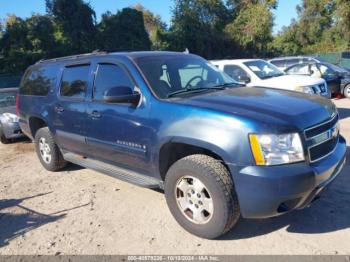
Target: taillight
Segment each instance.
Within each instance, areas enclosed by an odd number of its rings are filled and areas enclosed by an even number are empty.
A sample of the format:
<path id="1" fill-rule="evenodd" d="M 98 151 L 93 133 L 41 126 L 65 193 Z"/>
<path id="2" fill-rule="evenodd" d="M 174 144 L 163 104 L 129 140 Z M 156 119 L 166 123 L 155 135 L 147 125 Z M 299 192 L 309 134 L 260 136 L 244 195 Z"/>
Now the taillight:
<path id="1" fill-rule="evenodd" d="M 19 94 L 17 94 L 16 99 L 16 113 L 18 117 L 19 115 Z"/>

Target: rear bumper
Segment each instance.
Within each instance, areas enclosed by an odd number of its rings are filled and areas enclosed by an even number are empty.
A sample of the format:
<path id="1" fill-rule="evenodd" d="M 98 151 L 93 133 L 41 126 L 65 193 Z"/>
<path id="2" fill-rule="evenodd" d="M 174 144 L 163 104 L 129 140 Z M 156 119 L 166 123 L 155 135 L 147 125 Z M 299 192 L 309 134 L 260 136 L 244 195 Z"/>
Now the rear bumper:
<path id="1" fill-rule="evenodd" d="M 14 123 L 7 123 L 2 125 L 3 131 L 4 134 L 7 139 L 13 139 L 23 137 L 24 135 L 20 127 L 18 122 Z"/>
<path id="2" fill-rule="evenodd" d="M 344 138 L 340 137 L 339 142 L 333 154 L 322 160 L 310 165 L 306 163 L 298 163 L 289 165 L 268 167 L 256 166 L 239 167 L 234 165 L 229 165 L 230 170 L 234 177 L 235 186 L 238 196 L 240 204 L 242 216 L 246 218 L 263 218 L 277 216 L 292 210 L 303 208 L 309 205 L 315 197 L 333 181 L 340 173 L 346 161 L 346 143 Z"/>

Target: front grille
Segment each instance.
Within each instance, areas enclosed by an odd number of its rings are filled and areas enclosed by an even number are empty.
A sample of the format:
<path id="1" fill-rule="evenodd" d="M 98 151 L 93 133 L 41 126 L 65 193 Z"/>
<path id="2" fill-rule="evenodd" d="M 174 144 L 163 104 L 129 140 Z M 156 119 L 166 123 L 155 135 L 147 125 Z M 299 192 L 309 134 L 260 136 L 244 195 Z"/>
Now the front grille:
<path id="1" fill-rule="evenodd" d="M 306 130 L 305 129 L 305 133 L 306 139 L 309 139 L 325 132 L 335 126 L 339 120 L 339 118 L 337 114 L 335 117 L 328 121 L 320 124 L 321 125 L 317 125 Z"/>
<path id="2" fill-rule="evenodd" d="M 333 152 L 338 142 L 339 136 L 339 132 L 338 123 L 339 119 L 338 114 L 331 119 L 325 122 L 315 126 L 307 129 L 304 131 L 307 144 L 308 151 L 310 162 L 315 162 L 327 156 Z"/>
<path id="3" fill-rule="evenodd" d="M 309 149 L 310 159 L 312 162 L 317 161 L 317 160 L 322 158 L 327 155 L 334 150 L 338 141 L 338 137 L 336 137 L 321 144 L 315 146 Z"/>

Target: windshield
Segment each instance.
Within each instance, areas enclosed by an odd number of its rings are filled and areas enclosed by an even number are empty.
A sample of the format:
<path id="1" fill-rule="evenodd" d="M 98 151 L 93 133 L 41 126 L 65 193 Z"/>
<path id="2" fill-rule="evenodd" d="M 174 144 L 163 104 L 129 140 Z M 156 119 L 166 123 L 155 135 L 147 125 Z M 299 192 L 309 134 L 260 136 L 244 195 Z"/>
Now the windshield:
<path id="1" fill-rule="evenodd" d="M 16 92 L 0 92 L 0 108 L 8 107 L 13 106 L 15 106 L 16 100 Z"/>
<path id="2" fill-rule="evenodd" d="M 276 67 L 270 63 L 267 62 L 262 60 L 256 60 L 254 61 L 244 62 L 245 65 L 256 75 L 261 79 L 266 79 L 280 76 L 285 74 Z"/>
<path id="3" fill-rule="evenodd" d="M 196 94 L 192 91 L 216 90 L 220 87 L 236 86 L 240 86 L 240 84 L 232 79 L 232 78 L 207 61 L 197 56 L 178 54 L 180 55 L 160 55 L 143 57 L 135 59 L 136 62 L 147 79 L 154 93 L 160 98 L 166 98 L 175 95 L 190 94 Z"/>

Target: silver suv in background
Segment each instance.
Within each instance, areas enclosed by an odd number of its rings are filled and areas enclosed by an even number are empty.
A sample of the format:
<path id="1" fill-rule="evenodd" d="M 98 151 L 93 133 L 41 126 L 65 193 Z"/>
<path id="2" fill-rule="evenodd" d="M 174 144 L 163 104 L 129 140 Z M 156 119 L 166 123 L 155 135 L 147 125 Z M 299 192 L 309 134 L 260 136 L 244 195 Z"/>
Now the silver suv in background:
<path id="1" fill-rule="evenodd" d="M 21 129 L 19 125 L 19 120 L 16 114 L 16 96 L 18 92 L 18 88 L 2 88 L 0 91 L 0 139 L 1 143 L 5 144 L 9 143 L 13 139 L 20 138 L 24 136 Z"/>

